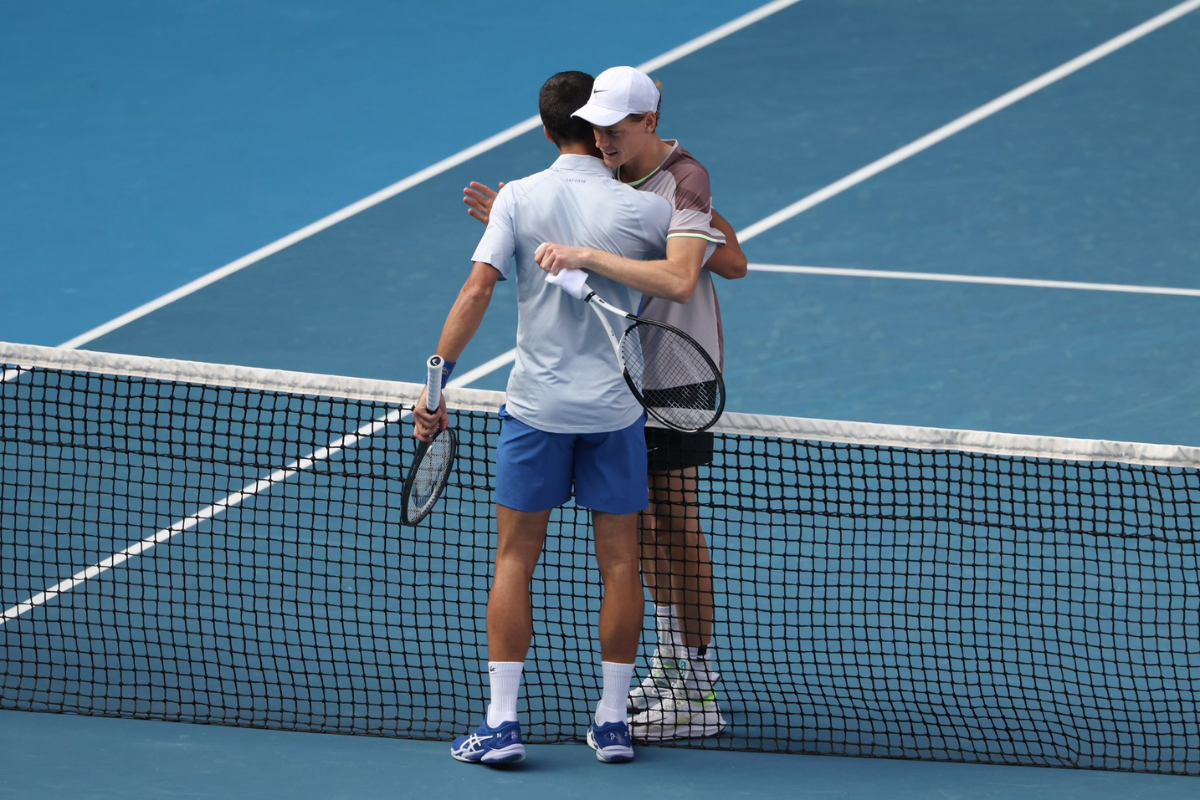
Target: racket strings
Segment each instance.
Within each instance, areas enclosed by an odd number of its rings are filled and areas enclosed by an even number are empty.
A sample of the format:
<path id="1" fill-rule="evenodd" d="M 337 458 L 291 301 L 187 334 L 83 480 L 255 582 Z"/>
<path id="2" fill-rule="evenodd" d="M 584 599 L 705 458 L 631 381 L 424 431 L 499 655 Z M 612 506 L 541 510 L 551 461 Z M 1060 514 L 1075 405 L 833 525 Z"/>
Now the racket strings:
<path id="1" fill-rule="evenodd" d="M 428 447 L 412 471 L 405 504 L 405 521 L 409 524 L 415 524 L 427 515 L 442 493 L 451 470 L 456 450 L 456 437 L 452 429 L 446 429 Z"/>
<path id="2" fill-rule="evenodd" d="M 724 406 L 724 389 L 720 374 L 712 360 L 695 341 L 675 329 L 637 322 L 627 331 L 621 342 L 621 354 L 630 386 L 652 415 L 671 427 L 686 431 L 699 431 L 707 428 L 715 422 Z"/>

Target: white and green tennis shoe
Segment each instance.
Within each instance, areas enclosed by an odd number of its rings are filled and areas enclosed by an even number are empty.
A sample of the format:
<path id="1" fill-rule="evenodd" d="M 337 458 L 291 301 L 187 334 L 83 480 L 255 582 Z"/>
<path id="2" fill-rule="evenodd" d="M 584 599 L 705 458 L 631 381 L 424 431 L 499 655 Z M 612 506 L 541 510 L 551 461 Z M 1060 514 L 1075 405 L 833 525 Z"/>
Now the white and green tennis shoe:
<path id="1" fill-rule="evenodd" d="M 634 740 L 640 742 L 655 742 L 675 739 L 704 737 L 718 735 L 727 725 L 719 710 L 715 688 L 720 675 L 711 670 L 711 664 L 707 659 L 663 658 L 657 654 L 652 658 L 652 674 L 630 696 L 630 706 L 636 709 L 629 725 Z"/>
<path id="2" fill-rule="evenodd" d="M 725 728 L 727 723 L 720 713 L 714 691 L 702 697 L 693 697 L 678 683 L 674 686 L 675 694 L 669 694 L 656 705 L 634 716 L 630 722 L 630 731 L 634 741 L 645 743 L 685 738 L 707 737 L 717 735 Z"/>
<path id="3" fill-rule="evenodd" d="M 669 651 L 658 648 L 650 658 L 650 672 L 640 684 L 631 690 L 628 699 L 628 712 L 635 715 L 652 708 L 671 695 L 671 685 L 684 677 L 679 662 Z"/>

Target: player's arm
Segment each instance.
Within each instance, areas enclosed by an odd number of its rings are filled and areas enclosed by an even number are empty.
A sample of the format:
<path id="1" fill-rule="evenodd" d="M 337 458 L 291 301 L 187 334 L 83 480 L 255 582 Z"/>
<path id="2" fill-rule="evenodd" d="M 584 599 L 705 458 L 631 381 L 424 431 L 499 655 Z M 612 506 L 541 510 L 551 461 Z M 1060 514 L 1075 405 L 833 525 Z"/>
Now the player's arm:
<path id="1" fill-rule="evenodd" d="M 639 262 L 589 250 L 558 253 L 552 249 L 538 262 L 543 268 L 555 274 L 563 269 L 583 269 L 598 273 L 651 296 L 679 303 L 689 302 L 698 282 L 709 246 L 714 241 L 711 208 L 711 193 L 708 174 L 700 165 L 696 164 L 683 173 L 678 174 L 666 241 L 666 260 Z"/>
<path id="2" fill-rule="evenodd" d="M 640 261 L 589 248 L 581 248 L 549 243 L 534 257 L 542 269 L 556 275 L 564 269 L 581 269 L 604 276 L 644 294 L 681 303 L 689 301 L 698 281 L 708 241 L 697 237 L 671 237 L 666 242 L 666 258 L 662 260 Z"/>
<path id="3" fill-rule="evenodd" d="M 748 270 L 748 261 L 739 244 L 736 233 L 730 224 L 714 208 L 711 213 L 712 217 L 712 226 L 721 232 L 725 236 L 726 244 L 722 246 L 718 246 L 713 254 L 705 264 L 705 268 L 725 279 L 738 279 L 744 277 Z"/>
<path id="4" fill-rule="evenodd" d="M 482 262 L 475 262 L 471 275 L 464 284 L 444 324 L 436 352 L 449 362 L 456 362 L 477 331 L 489 306 L 500 273 L 490 265 Z M 430 441 L 434 434 L 448 427 L 448 416 L 444 395 L 439 409 L 434 412 L 427 411 L 425 403 L 425 392 L 422 393 L 414 409 L 414 426 L 417 438 L 423 441 Z"/>
<path id="5" fill-rule="evenodd" d="M 475 262 L 472 272 L 464 284 L 445 322 L 439 339 L 437 353 L 447 360 L 456 362 L 477 331 L 489 306 L 500 273 L 488 263 Z"/>

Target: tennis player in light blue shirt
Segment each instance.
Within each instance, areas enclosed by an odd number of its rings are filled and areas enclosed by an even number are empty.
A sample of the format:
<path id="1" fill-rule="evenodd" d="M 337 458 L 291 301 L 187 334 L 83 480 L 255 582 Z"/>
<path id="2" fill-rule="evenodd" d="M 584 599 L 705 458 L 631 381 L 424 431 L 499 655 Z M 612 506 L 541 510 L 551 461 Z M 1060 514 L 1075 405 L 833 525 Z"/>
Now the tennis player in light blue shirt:
<path id="1" fill-rule="evenodd" d="M 542 242 L 557 242 L 565 238 L 640 261 L 660 257 L 665 251 L 665 232 L 671 220 L 671 206 L 661 198 L 634 191 L 614 180 L 602 161 L 590 155 L 562 154 L 548 170 L 508 184 L 499 194 L 493 206 L 489 224 L 472 260 L 493 266 L 503 280 L 516 271 L 518 298 L 517 356 L 507 385 L 507 413 L 525 424 L 553 433 L 591 433 L 621 430 L 635 423 L 644 412 L 627 387 L 604 327 L 587 306 L 558 287 L 545 281 L 546 274 L 534 260 L 534 252 Z M 642 295 L 638 291 L 595 274 L 587 282 L 597 294 L 620 308 L 637 309 Z"/>
<path id="2" fill-rule="evenodd" d="M 443 327 L 437 353 L 455 363 L 481 324 L 497 281 L 516 275 L 518 294 L 517 358 L 510 377 L 497 458 L 496 489 L 498 541 L 487 618 L 491 700 L 483 726 L 455 740 L 451 754 L 460 761 L 495 764 L 521 760 L 525 755 L 516 708 L 523 666 L 532 635 L 531 580 L 543 547 L 551 511 L 574 496 L 577 504 L 593 511 L 596 556 L 604 587 L 599 630 L 604 688 L 586 738 L 602 762 L 632 761 L 633 749 L 626 718 L 626 704 L 644 615 L 637 532 L 638 512 L 648 507 L 647 466 L 643 412 L 627 388 L 615 354 L 601 323 L 584 303 L 548 282 L 533 256 L 542 242 L 587 246 L 633 259 L 633 266 L 616 281 L 594 274 L 588 284 L 618 307 L 637 308 L 640 292 L 669 297 L 678 291 L 678 278 L 637 262 L 663 257 L 672 211 L 670 203 L 653 193 L 639 192 L 614 180 L 598 156 L 591 125 L 570 117 L 590 97 L 592 77 L 570 71 L 554 75 L 542 88 L 538 104 L 546 135 L 561 153 L 550 169 L 505 186 L 496 199 L 486 231 L 474 254 L 474 267 Z M 449 424 L 445 405 L 429 414 L 421 397 L 413 418 L 417 437 L 426 441 Z"/>

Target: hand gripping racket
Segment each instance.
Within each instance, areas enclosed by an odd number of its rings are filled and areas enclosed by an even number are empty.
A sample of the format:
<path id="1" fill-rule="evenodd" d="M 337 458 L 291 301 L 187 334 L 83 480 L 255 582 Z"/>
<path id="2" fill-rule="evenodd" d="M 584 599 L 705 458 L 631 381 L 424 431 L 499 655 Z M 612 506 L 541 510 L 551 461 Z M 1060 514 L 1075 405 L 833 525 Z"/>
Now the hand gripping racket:
<path id="1" fill-rule="evenodd" d="M 707 352 L 689 335 L 668 324 L 638 316 L 611 305 L 598 296 L 587 284 L 587 273 L 576 270 L 564 270 L 557 275 L 546 274 L 546 280 L 588 304 L 600 319 L 614 347 L 626 381 L 634 396 L 650 415 L 668 427 L 685 432 L 699 432 L 708 429 L 719 419 L 724 409 L 725 389 L 721 372 Z M 632 321 L 618 341 L 604 311 Z"/>
<path id="2" fill-rule="evenodd" d="M 413 463 L 403 485 L 401 503 L 402 523 L 415 526 L 430 513 L 448 483 L 457 449 L 457 438 L 453 428 L 447 428 L 436 435 L 432 442 L 419 442 Z M 437 355 L 429 357 L 427 364 L 428 386 L 426 405 L 429 411 L 436 411 L 440 405 L 443 359 Z"/>

